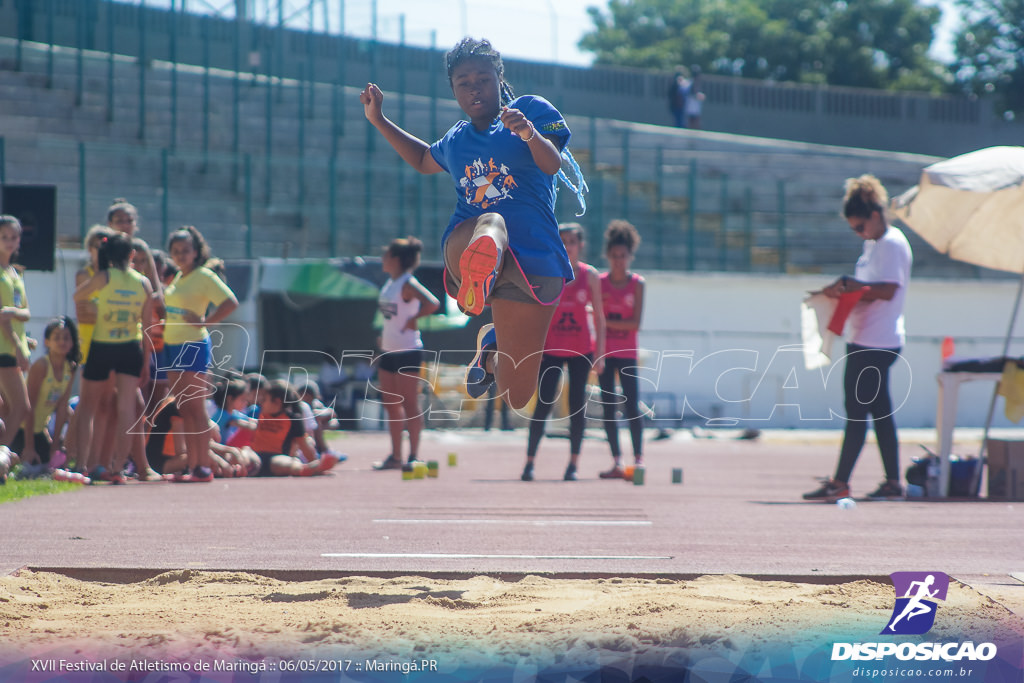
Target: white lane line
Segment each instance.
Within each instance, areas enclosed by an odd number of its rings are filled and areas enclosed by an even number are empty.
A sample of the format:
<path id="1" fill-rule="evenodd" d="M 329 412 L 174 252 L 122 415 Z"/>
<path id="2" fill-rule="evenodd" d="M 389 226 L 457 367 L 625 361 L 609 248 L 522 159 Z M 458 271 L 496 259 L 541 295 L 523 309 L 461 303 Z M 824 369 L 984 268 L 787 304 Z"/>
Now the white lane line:
<path id="1" fill-rule="evenodd" d="M 569 560 L 671 560 L 674 556 L 614 556 L 596 555 L 592 556 L 560 555 L 524 555 L 502 554 L 458 554 L 436 553 L 323 553 L 320 557 L 334 558 L 396 559 L 400 558 L 419 559 L 546 559 Z"/>
<path id="2" fill-rule="evenodd" d="M 425 525 L 436 524 L 485 525 L 518 525 L 541 526 L 651 526 L 653 522 L 646 520 L 515 520 L 493 519 L 373 519 L 373 523 L 408 524 L 412 525 L 421 524 Z"/>

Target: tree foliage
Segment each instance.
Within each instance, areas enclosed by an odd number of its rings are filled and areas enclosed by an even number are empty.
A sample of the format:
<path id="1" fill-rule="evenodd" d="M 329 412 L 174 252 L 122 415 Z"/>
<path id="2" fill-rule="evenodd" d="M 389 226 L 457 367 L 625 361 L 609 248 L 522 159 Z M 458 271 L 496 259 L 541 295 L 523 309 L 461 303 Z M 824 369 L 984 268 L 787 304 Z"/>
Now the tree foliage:
<path id="1" fill-rule="evenodd" d="M 958 0 L 957 4 L 964 16 L 964 22 L 955 39 L 956 61 L 954 66 L 957 80 L 967 91 L 979 94 L 995 94 L 998 108 L 1024 115 L 1024 0 Z"/>
<path id="2" fill-rule="evenodd" d="M 698 65 L 705 73 L 726 73 L 750 78 L 890 89 L 940 90 L 947 86 L 944 68 L 926 55 L 933 38 L 933 28 L 941 14 L 939 8 L 918 6 L 911 0 L 610 0 L 606 10 L 588 9 L 595 28 L 581 39 L 580 47 L 594 53 L 598 64 L 632 66 L 670 70 L 679 65 Z"/>

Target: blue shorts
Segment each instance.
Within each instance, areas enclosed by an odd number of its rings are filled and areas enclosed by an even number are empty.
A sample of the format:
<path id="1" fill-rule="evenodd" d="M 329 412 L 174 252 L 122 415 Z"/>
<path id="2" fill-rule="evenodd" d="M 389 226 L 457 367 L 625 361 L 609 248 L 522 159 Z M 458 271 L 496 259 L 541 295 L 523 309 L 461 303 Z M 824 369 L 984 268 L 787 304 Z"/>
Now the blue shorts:
<path id="1" fill-rule="evenodd" d="M 165 344 L 162 354 L 161 365 L 161 370 L 172 372 L 205 372 L 211 363 L 212 347 L 210 338 L 206 336 L 203 340 L 187 342 L 179 345 L 171 344 Z"/>

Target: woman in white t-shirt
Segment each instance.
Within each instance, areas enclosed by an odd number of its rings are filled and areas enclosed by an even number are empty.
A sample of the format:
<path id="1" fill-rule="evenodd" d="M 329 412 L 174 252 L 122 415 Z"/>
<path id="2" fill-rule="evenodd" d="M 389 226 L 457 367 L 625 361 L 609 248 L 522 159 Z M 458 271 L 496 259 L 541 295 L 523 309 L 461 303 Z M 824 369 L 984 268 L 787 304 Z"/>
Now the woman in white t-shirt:
<path id="1" fill-rule="evenodd" d="M 393 240 L 384 251 L 382 258 L 382 269 L 390 277 L 381 290 L 378 302 L 383 321 L 380 343 L 382 354 L 376 358 L 380 388 L 384 396 L 393 451 L 385 460 L 374 465 L 375 469 L 397 469 L 402 467 L 402 434 L 408 430 L 410 443 L 409 462 L 416 461 L 423 421 L 418 399 L 423 346 L 418 328 L 418 319 L 431 314 L 439 308 L 439 301 L 411 274 L 419 264 L 422 247 L 421 241 L 414 237 Z"/>
<path id="2" fill-rule="evenodd" d="M 862 295 L 847 317 L 846 326 L 848 340 L 844 380 L 847 420 L 839 460 L 834 477 L 815 491 L 804 495 L 804 499 L 833 501 L 850 496 L 849 479 L 865 441 L 869 417 L 873 422 L 886 479 L 868 498 L 879 500 L 901 499 L 904 492 L 900 483 L 898 438 L 889 386 L 889 370 L 898 358 L 905 339 L 903 309 L 913 258 L 909 243 L 901 231 L 887 223 L 885 213 L 888 197 L 885 189 L 875 176 L 864 175 L 858 178 L 847 180 L 843 214 L 852 229 L 865 242 L 852 277 L 844 275 L 823 290 L 827 296 L 838 298 L 846 293 L 861 291 Z"/>

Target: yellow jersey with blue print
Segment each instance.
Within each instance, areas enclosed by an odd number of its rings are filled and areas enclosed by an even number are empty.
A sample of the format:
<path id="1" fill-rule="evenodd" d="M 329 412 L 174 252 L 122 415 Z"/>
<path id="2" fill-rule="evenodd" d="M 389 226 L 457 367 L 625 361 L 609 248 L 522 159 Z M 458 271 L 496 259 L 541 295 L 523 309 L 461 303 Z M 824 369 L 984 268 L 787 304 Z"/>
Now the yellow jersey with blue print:
<path id="1" fill-rule="evenodd" d="M 108 283 L 99 290 L 97 304 L 97 319 L 93 332 L 92 343 L 119 343 L 142 340 L 142 311 L 148 296 L 144 284 L 144 277 L 131 269 L 125 270 L 111 268 L 107 270 L 109 277 Z"/>
<path id="2" fill-rule="evenodd" d="M 20 273 L 14 266 L 9 266 L 0 270 L 0 303 L 3 307 L 12 306 L 16 308 L 27 309 L 28 305 L 24 282 Z M 10 324 L 14 338 L 13 342 L 6 334 L 0 333 L 0 355 L 16 356 L 15 344 L 21 351 L 26 359 L 30 353 L 24 329 L 24 322 L 19 320 L 11 319 Z"/>
<path id="3" fill-rule="evenodd" d="M 45 358 L 47 372 L 33 403 L 34 413 L 33 433 L 37 434 L 46 430 L 50 416 L 54 413 L 58 402 L 65 392 L 73 376 L 73 370 L 69 361 L 62 359 L 62 365 L 59 378 L 57 377 L 52 364 L 49 358 Z"/>
<path id="4" fill-rule="evenodd" d="M 205 267 L 198 267 L 183 276 L 180 272 L 164 290 L 164 299 L 167 313 L 164 334 L 165 344 L 179 345 L 204 339 L 209 335 L 205 327 L 197 327 L 186 322 L 185 313 L 190 312 L 199 317 L 203 317 L 210 305 L 217 306 L 234 295 L 229 287 L 212 271 Z"/>

